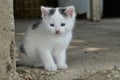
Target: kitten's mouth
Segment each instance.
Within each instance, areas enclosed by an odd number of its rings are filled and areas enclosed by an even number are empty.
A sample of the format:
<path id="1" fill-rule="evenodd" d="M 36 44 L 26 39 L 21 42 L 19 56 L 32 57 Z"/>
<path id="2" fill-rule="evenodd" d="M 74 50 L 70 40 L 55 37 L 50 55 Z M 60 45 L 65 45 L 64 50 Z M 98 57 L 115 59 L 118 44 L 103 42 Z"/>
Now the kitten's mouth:
<path id="1" fill-rule="evenodd" d="M 54 34 L 60 34 L 60 30 L 58 30 L 54 32 L 56 33 Z"/>
<path id="2" fill-rule="evenodd" d="M 61 34 L 59 33 L 54 33 L 57 34 Z"/>

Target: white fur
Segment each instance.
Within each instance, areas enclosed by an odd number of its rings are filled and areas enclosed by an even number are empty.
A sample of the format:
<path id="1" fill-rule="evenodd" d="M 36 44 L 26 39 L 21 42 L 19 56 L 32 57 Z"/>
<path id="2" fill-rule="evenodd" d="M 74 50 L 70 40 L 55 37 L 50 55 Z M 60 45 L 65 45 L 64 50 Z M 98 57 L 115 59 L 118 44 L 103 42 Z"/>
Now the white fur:
<path id="1" fill-rule="evenodd" d="M 71 18 L 70 16 L 66 17 L 66 18 L 61 15 L 58 10 L 60 8 L 56 8 L 56 12 L 51 16 L 50 17 L 45 15 L 44 17 L 43 13 L 44 14 L 42 11 L 42 18 L 43 18 L 42 22 L 37 29 L 33 30 L 31 28 L 32 26 L 29 28 L 26 34 L 24 42 L 24 47 L 27 54 L 25 55 L 22 54 L 21 60 L 20 61 L 26 65 L 34 66 L 35 67 L 39 67 L 44 66 L 45 69 L 49 71 L 53 71 L 58 69 L 67 69 L 68 67 L 66 61 L 66 50 L 68 47 L 72 37 L 72 30 L 74 25 L 75 17 L 75 11 L 73 6 L 69 6 L 71 7 L 67 7 L 67 9 L 72 8 L 74 10 L 73 15 Z M 59 29 L 60 30 L 60 34 L 56 34 L 55 31 L 55 29 Z M 49 23 L 54 23 L 55 25 L 55 27 L 50 27 Z M 50 9 L 51 8 L 41 7 L 41 11 L 46 9 Z M 63 27 L 60 26 L 60 25 L 62 22 L 67 24 Z"/>

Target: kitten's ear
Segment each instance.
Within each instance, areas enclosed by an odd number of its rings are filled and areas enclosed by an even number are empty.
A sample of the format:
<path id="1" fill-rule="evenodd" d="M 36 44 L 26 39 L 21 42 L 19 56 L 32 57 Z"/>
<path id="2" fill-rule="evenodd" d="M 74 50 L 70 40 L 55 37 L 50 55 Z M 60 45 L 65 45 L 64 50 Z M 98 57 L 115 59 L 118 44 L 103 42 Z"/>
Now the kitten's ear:
<path id="1" fill-rule="evenodd" d="M 65 12 L 68 16 L 73 17 L 77 16 L 76 15 L 75 11 L 75 7 L 74 6 L 71 6 L 67 7 L 67 8 Z"/>
<path id="2" fill-rule="evenodd" d="M 44 17 L 48 15 L 49 13 L 49 9 L 47 7 L 41 6 L 41 11 L 42 17 Z"/>

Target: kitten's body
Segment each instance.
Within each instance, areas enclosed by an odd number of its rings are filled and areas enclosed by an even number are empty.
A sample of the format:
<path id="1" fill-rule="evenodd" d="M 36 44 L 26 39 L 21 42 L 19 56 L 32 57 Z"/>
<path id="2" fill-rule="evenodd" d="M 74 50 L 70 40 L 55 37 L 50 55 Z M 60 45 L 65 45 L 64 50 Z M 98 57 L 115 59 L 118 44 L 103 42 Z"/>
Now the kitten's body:
<path id="1" fill-rule="evenodd" d="M 20 62 L 23 64 L 32 66 L 37 67 L 45 66 L 44 67 L 45 69 L 51 71 L 58 69 L 56 68 L 62 69 L 66 69 L 68 67 L 66 63 L 66 49 L 67 49 L 72 37 L 72 31 L 74 24 L 75 18 L 75 14 L 74 7 L 72 6 L 70 7 L 65 7 L 66 15 L 60 13 L 60 8 L 51 8 L 41 7 L 42 15 L 43 20 L 39 23 L 37 23 L 31 26 L 28 30 L 26 34 L 25 39 L 23 45 L 24 43 L 24 54 L 21 54 L 21 57 Z M 52 9 L 51 13 L 50 15 L 50 9 L 51 11 Z"/>

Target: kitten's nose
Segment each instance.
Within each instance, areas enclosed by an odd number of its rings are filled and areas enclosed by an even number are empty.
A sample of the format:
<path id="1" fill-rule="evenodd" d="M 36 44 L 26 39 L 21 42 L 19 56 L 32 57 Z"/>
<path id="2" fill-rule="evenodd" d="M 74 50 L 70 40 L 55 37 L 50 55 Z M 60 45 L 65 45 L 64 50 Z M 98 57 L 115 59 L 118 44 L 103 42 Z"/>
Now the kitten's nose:
<path id="1" fill-rule="evenodd" d="M 59 34 L 60 32 L 60 30 L 55 30 L 56 34 Z"/>

